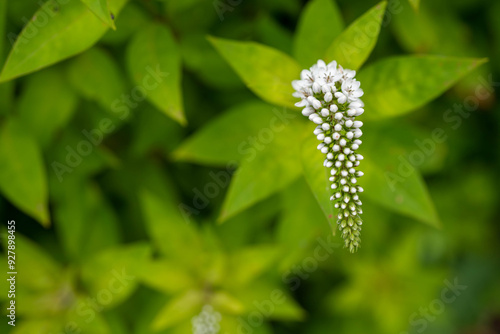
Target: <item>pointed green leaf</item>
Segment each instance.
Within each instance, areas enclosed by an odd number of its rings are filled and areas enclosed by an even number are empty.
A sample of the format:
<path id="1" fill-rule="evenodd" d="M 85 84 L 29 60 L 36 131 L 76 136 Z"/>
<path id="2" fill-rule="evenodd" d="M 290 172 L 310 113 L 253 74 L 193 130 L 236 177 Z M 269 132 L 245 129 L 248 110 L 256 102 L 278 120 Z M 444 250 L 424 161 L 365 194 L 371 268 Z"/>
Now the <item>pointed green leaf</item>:
<path id="1" fill-rule="evenodd" d="M 259 144 L 259 151 L 250 159 L 243 161 L 232 180 L 222 208 L 219 220 L 224 221 L 254 204 L 263 199 L 282 189 L 298 177 L 301 171 L 300 161 L 298 149 L 300 145 L 300 136 L 296 135 L 301 132 L 303 124 L 297 121 L 293 121 L 278 132 L 269 130 L 271 141 L 264 144 Z"/>
<path id="2" fill-rule="evenodd" d="M 159 24 L 153 24 L 145 28 L 136 33 L 128 46 L 126 54 L 128 70 L 135 83 L 145 92 L 146 96 L 154 105 L 168 116 L 172 118 L 181 124 L 186 124 L 183 107 L 181 85 L 181 54 L 172 34 L 168 28 Z"/>
<path id="3" fill-rule="evenodd" d="M 297 114 L 286 110 L 280 110 L 276 107 L 259 101 L 250 101 L 236 106 L 225 112 L 186 140 L 182 144 L 174 153 L 176 160 L 193 162 L 210 165 L 223 165 L 231 161 L 239 161 L 252 158 L 258 150 L 252 145 L 254 138 L 259 141 L 259 136 L 264 137 L 266 132 L 272 127 L 281 127 L 288 122 L 289 117 L 296 117 Z"/>
<path id="4" fill-rule="evenodd" d="M 0 82 L 9 80 L 43 68 L 82 52 L 96 43 L 108 28 L 79 0 L 71 0 L 60 5 L 55 1 L 46 1 L 34 15 L 34 19 L 30 20 L 19 36 L 10 53 L 6 63 L 0 75 Z M 127 0 L 109 0 L 109 8 L 116 16 Z"/>
<path id="5" fill-rule="evenodd" d="M 297 78 L 301 69 L 297 62 L 289 56 L 273 48 L 254 42 L 244 42 L 222 39 L 209 36 L 209 40 L 245 83 L 249 89 L 253 91 L 257 96 L 270 103 L 289 107 L 293 107 L 296 101 L 292 94 L 294 91 L 290 83 Z"/>
<path id="6" fill-rule="evenodd" d="M 20 123 L 15 119 L 11 119 L 4 123 L 0 131 L 0 158 L 2 162 L 0 165 L 0 189 L 4 195 L 15 205 L 20 209 L 40 222 L 43 226 L 48 227 L 50 223 L 48 208 L 48 195 L 46 170 L 43 161 L 41 151 L 37 143 Z"/>
<path id="7" fill-rule="evenodd" d="M 344 25 L 341 14 L 334 0 L 314 0 L 307 3 L 301 15 L 295 35 L 294 44 L 294 55 L 299 62 L 304 68 L 308 68 L 314 64 L 325 52 L 329 44 L 342 32 Z"/>
<path id="8" fill-rule="evenodd" d="M 171 299 L 157 314 L 152 324 L 152 328 L 157 331 L 171 327 L 184 320 L 189 319 L 199 312 L 204 302 L 204 294 L 200 291 L 190 290 Z"/>
<path id="9" fill-rule="evenodd" d="M 326 156 L 317 149 L 318 142 L 316 138 L 313 134 L 313 128 L 309 126 L 306 131 L 301 151 L 301 161 L 305 178 L 312 192 L 323 212 L 332 229 L 333 234 L 335 234 L 336 228 L 336 217 L 333 204 L 330 199 L 331 193 L 331 182 L 329 182 L 330 172 L 323 164 Z"/>
<path id="10" fill-rule="evenodd" d="M 396 212 L 406 215 L 435 227 L 440 227 L 440 222 L 427 188 L 418 169 L 409 162 L 408 154 L 410 153 L 404 144 L 399 143 L 399 137 L 388 136 L 388 132 L 381 127 L 370 126 L 367 123 L 363 144 L 358 151 L 366 158 L 361 163 L 359 168 L 365 175 L 359 179 L 359 183 L 365 190 L 360 195 L 361 200 L 366 197 Z M 369 216 L 364 218 L 369 220 Z"/>
<path id="11" fill-rule="evenodd" d="M 120 103 L 125 104 L 122 97 L 126 92 L 126 88 L 125 79 L 120 68 L 117 65 L 116 60 L 111 57 L 107 52 L 99 48 L 94 47 L 71 60 L 68 64 L 67 71 L 69 80 L 72 86 L 83 96 L 88 99 L 95 101 L 105 110 L 111 112 L 115 112 L 121 107 L 118 107 Z"/>
<path id="12" fill-rule="evenodd" d="M 424 105 L 440 95 L 466 74 L 487 61 L 487 59 L 463 58 L 436 56 L 401 56 L 399 57 L 387 58 L 377 62 L 362 70 L 357 76 L 365 93 L 362 99 L 365 104 L 365 113 L 363 117 L 376 120 L 386 117 L 392 117 L 407 113 Z"/>
<path id="13" fill-rule="evenodd" d="M 114 14 L 109 10 L 108 5 L 108 0 L 81 0 L 99 19 L 114 30 L 116 29 L 114 22 Z"/>
<path id="14" fill-rule="evenodd" d="M 171 261 L 159 260 L 157 261 L 150 261 L 142 263 L 139 270 L 138 277 L 144 284 L 160 291 L 170 294 L 179 292 L 188 288 L 196 284 L 189 272 L 188 272 L 181 266 Z"/>
<path id="15" fill-rule="evenodd" d="M 366 60 L 372 51 L 377 41 L 382 21 L 387 3 L 386 1 L 382 1 L 355 21 L 333 41 L 326 51 L 325 58 L 327 62 L 335 60 L 338 64 L 347 69 L 358 70 Z"/>
<path id="16" fill-rule="evenodd" d="M 281 254 L 281 250 L 277 247 L 273 245 L 258 245 L 260 246 L 249 247 L 241 249 L 232 254 L 229 262 L 231 275 L 226 278 L 227 280 L 226 284 L 235 288 L 249 284 L 260 275 L 261 275 L 273 265 Z"/>
<path id="17" fill-rule="evenodd" d="M 77 105 L 77 97 L 74 91 L 69 87 L 61 70 L 50 68 L 29 76 L 20 97 L 18 101 L 18 110 L 20 121 L 23 125 L 27 127 L 32 135 L 42 146 L 46 147 L 52 139 L 56 131 L 63 127 L 71 117 Z"/>
<path id="18" fill-rule="evenodd" d="M 304 178 L 300 178 L 284 190 L 281 195 L 282 199 L 282 206 L 283 214 L 281 215 L 277 229 L 277 241 L 283 244 L 288 249 L 303 251 L 308 244 L 313 238 L 329 233 L 330 228 L 327 223 L 327 221 L 322 209 L 319 205 L 319 202 L 312 192 L 311 188 Z M 303 169 L 312 167 L 312 162 L 310 166 L 306 166 L 303 160 Z M 326 192 L 317 196 L 329 195 Z M 326 169 L 320 161 L 320 166 Z M 304 149 L 301 153 L 305 154 Z M 331 211 L 333 213 L 333 207 Z"/>
<path id="19" fill-rule="evenodd" d="M 147 229 L 151 237 L 155 240 L 157 245 L 164 255 L 170 258 L 179 260 L 183 262 L 197 261 L 201 254 L 200 249 L 200 238 L 198 237 L 196 227 L 192 225 L 193 223 L 183 217 L 181 203 L 175 200 L 172 195 L 160 196 L 149 191 L 143 191 L 140 195 L 141 205 L 145 219 Z M 186 249 L 186 245 L 189 245 L 189 249 Z M 196 263 L 187 263 L 190 265 Z"/>

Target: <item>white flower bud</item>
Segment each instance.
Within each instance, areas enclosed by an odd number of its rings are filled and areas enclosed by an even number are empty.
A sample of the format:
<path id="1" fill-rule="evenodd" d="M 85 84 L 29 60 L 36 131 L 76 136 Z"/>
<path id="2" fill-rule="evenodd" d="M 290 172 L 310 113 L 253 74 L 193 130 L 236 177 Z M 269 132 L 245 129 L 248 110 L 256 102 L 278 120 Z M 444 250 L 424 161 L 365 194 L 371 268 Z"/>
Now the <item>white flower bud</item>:
<path id="1" fill-rule="evenodd" d="M 350 152 L 352 151 L 348 148 L 346 148 L 342 151 L 346 154 L 352 153 Z"/>
<path id="2" fill-rule="evenodd" d="M 350 131 L 346 133 L 346 137 L 349 139 L 352 139 L 354 135 L 353 132 Z"/>
<path id="3" fill-rule="evenodd" d="M 314 123 L 319 125 L 323 123 L 323 119 L 322 121 L 321 117 L 317 116 L 317 117 L 313 119 L 313 121 Z"/>
<path id="4" fill-rule="evenodd" d="M 329 151 L 328 147 L 324 146 L 326 147 L 321 148 L 321 152 L 324 154 L 328 153 L 328 149 Z"/>
<path id="5" fill-rule="evenodd" d="M 353 121 L 351 120 L 347 120 L 345 123 L 346 127 L 352 127 L 353 125 Z"/>
<path id="6" fill-rule="evenodd" d="M 328 131 L 330 128 L 330 124 L 326 123 L 323 123 L 322 126 L 321 126 L 324 131 Z"/>
<path id="7" fill-rule="evenodd" d="M 342 129 L 342 125 L 338 124 L 337 123 L 334 127 L 334 130 L 337 131 L 341 131 Z"/>
<path id="8" fill-rule="evenodd" d="M 327 159 L 332 160 L 334 156 L 333 157 L 333 153 L 328 153 L 327 155 Z"/>
<path id="9" fill-rule="evenodd" d="M 321 141 L 325 139 L 325 137 L 324 133 L 321 133 L 317 135 L 317 139 Z"/>
<path id="10" fill-rule="evenodd" d="M 327 92 L 326 94 L 325 92 L 324 98 L 325 102 L 330 102 L 333 98 L 333 96 L 331 92 Z"/>
<path id="11" fill-rule="evenodd" d="M 326 137 L 325 136 L 324 141 L 326 144 L 330 144 L 332 142 L 332 138 L 330 137 Z"/>
<path id="12" fill-rule="evenodd" d="M 352 150 L 357 150 L 359 147 L 360 146 L 356 144 L 352 144 L 351 147 Z"/>
<path id="13" fill-rule="evenodd" d="M 340 150 L 340 146 L 336 144 L 334 146 L 333 144 L 332 150 L 336 152 Z"/>
<path id="14" fill-rule="evenodd" d="M 317 135 L 324 132 L 323 131 L 319 126 L 317 127 L 316 128 L 313 133 L 315 134 L 313 135 Z"/>
<path id="15" fill-rule="evenodd" d="M 337 112 L 338 110 L 338 106 L 336 104 L 332 104 L 330 107 L 330 111 L 333 113 Z"/>
<path id="16" fill-rule="evenodd" d="M 353 125 L 355 128 L 360 128 L 361 126 L 362 128 L 363 122 L 359 121 L 355 121 L 354 120 Z"/>
<path id="17" fill-rule="evenodd" d="M 345 146 L 346 145 L 346 141 L 343 137 L 339 142 L 340 146 Z"/>
<path id="18" fill-rule="evenodd" d="M 338 160 L 341 161 L 343 161 L 345 159 L 345 155 L 343 154 L 339 154 L 338 156 Z"/>
<path id="19" fill-rule="evenodd" d="M 342 164 L 340 161 L 336 161 L 335 164 L 336 167 L 339 168 L 343 165 Z"/>
<path id="20" fill-rule="evenodd" d="M 326 117 L 329 116 L 330 112 L 327 110 L 329 109 L 323 108 L 320 113 L 322 117 Z"/>
<path id="21" fill-rule="evenodd" d="M 341 120 L 343 118 L 343 114 L 341 112 L 337 112 L 334 117 L 336 118 L 334 119 Z"/>

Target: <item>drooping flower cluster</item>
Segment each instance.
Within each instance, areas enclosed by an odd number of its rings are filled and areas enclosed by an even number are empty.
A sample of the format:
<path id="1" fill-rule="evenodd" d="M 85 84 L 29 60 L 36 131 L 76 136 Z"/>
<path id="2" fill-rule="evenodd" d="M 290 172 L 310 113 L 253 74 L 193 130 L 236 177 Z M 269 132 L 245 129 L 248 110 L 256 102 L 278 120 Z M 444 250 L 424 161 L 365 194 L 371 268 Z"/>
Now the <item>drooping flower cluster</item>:
<path id="1" fill-rule="evenodd" d="M 200 313 L 196 316 L 192 318 L 192 324 L 193 334 L 215 334 L 219 333 L 220 329 L 219 321 L 221 321 L 221 314 L 213 309 L 212 305 L 205 305 Z"/>
<path id="2" fill-rule="evenodd" d="M 356 152 L 363 141 L 359 139 L 362 135 L 361 127 L 363 123 L 355 119 L 364 112 L 364 105 L 360 98 L 363 94 L 360 84 L 355 78 L 355 71 L 344 69 L 334 61 L 327 65 L 323 60 L 319 60 L 308 70 L 303 70 L 300 75 L 301 79 L 292 81 L 292 85 L 296 92 L 292 95 L 302 100 L 295 105 L 303 108 L 302 113 L 317 125 L 314 133 L 321 142 L 317 148 L 325 155 L 324 166 L 331 169 L 330 178 L 333 194 L 330 199 L 335 202 L 335 208 L 339 209 L 337 224 L 346 246 L 351 252 L 355 252 L 360 245 L 360 235 L 362 220 L 358 215 L 362 214 L 361 203 L 358 193 L 363 192 L 363 188 L 357 185 L 357 180 L 364 173 L 356 169 L 364 157 Z"/>

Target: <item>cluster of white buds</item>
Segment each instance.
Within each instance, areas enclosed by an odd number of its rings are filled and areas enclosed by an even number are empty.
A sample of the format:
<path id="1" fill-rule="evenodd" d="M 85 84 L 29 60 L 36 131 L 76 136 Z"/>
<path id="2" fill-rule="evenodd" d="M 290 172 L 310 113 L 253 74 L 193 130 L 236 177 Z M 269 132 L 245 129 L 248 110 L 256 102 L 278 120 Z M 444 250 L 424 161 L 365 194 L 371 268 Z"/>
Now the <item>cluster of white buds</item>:
<path id="1" fill-rule="evenodd" d="M 300 75 L 302 80 L 293 80 L 292 85 L 296 92 L 292 95 L 302 100 L 295 105 L 303 108 L 302 114 L 318 125 L 314 131 L 320 143 L 317 148 L 326 156 L 324 166 L 331 169 L 331 187 L 333 194 L 330 199 L 335 202 L 335 208 L 339 209 L 337 224 L 346 246 L 351 252 L 355 252 L 360 245 L 360 235 L 362 220 L 358 215 L 362 214 L 361 203 L 358 193 L 363 192 L 363 188 L 357 185 L 357 179 L 364 174 L 357 169 L 363 156 L 356 153 L 362 142 L 360 138 L 362 134 L 361 127 L 363 123 L 355 119 L 364 112 L 364 103 L 359 99 L 363 94 L 360 84 L 355 78 L 355 71 L 344 69 L 334 61 L 327 65 L 323 60 L 319 61 L 308 70 L 303 70 Z"/>
<path id="2" fill-rule="evenodd" d="M 215 334 L 219 333 L 220 329 L 219 321 L 221 321 L 221 314 L 213 309 L 212 305 L 205 305 L 200 313 L 196 316 L 192 318 L 192 324 L 193 334 Z"/>

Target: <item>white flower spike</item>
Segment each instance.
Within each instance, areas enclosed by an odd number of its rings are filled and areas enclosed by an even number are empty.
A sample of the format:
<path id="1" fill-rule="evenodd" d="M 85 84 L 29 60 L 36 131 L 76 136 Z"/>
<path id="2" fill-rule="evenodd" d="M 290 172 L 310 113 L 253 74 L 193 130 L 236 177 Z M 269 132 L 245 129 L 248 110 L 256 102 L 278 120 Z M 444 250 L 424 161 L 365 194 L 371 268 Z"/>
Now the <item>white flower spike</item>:
<path id="1" fill-rule="evenodd" d="M 318 125 L 314 133 L 321 142 L 318 149 L 327 156 L 324 165 L 331 169 L 331 189 L 335 189 L 335 193 L 329 198 L 335 202 L 335 208 L 339 208 L 338 219 L 337 223 L 346 247 L 353 253 L 360 247 L 360 234 L 362 221 L 359 216 L 362 212 L 358 194 L 363 192 L 363 188 L 357 185 L 357 178 L 363 176 L 363 172 L 356 169 L 363 157 L 357 151 L 362 142 L 358 139 L 362 134 L 361 128 L 363 123 L 355 118 L 364 112 L 364 104 L 360 98 L 363 94 L 360 84 L 355 78 L 356 71 L 342 68 L 335 60 L 327 65 L 323 60 L 319 60 L 310 69 L 301 71 L 301 80 L 293 80 L 292 85 L 296 92 L 292 95 L 301 99 L 296 105 L 304 108 L 302 114 Z M 348 173 L 357 177 L 347 177 Z"/>

